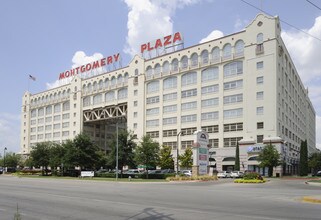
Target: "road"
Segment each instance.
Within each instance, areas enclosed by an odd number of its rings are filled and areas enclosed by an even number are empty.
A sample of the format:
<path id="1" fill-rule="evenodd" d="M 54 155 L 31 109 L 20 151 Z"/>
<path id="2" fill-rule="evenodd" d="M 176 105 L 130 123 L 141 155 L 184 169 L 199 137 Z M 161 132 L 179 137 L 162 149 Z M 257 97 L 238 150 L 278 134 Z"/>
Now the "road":
<path id="1" fill-rule="evenodd" d="M 295 220 L 320 219 L 321 205 L 305 203 L 300 200 L 303 196 L 321 195 L 321 187 L 307 185 L 301 180 L 285 180 L 273 179 L 265 184 L 235 184 L 229 179 L 212 182 L 170 183 L 159 182 L 155 183 L 111 182 L 87 180 L 78 180 L 30 178 L 22 178 L 0 175 L 0 220 L 12 219 L 17 210 L 17 204 L 23 220 L 54 220 L 58 219 L 69 220 L 103 220 L 107 219 L 116 220 L 120 219 L 130 220 L 139 219 L 150 220 L 155 219 L 159 220 L 194 219 L 200 220 L 204 219 L 231 220 L 229 219 L 248 220 L 290 219 Z"/>

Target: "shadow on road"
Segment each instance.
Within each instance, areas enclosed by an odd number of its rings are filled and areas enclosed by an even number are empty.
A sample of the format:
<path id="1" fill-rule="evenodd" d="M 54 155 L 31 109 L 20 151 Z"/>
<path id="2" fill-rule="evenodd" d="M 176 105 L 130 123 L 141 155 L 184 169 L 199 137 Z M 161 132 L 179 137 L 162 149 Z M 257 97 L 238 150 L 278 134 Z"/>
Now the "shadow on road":
<path id="1" fill-rule="evenodd" d="M 169 216 L 172 216 L 172 214 L 166 214 L 158 212 L 153 208 L 145 208 L 143 211 L 135 215 L 128 218 L 126 219 L 129 220 L 133 219 L 146 220 L 173 220 L 175 219 Z"/>

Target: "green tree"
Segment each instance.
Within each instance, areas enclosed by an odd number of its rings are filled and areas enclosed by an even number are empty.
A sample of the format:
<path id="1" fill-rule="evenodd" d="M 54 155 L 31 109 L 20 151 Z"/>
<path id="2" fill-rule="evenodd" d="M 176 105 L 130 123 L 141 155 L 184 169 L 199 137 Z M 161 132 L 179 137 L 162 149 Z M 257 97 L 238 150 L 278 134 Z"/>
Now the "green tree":
<path id="1" fill-rule="evenodd" d="M 273 174 L 273 168 L 280 165 L 281 163 L 280 159 L 280 155 L 274 145 L 270 144 L 268 146 L 267 144 L 259 154 L 257 160 L 260 161 L 260 167 L 268 167 L 268 175 L 270 178 Z"/>
<path id="2" fill-rule="evenodd" d="M 41 167 L 42 169 L 42 173 L 43 175 L 45 170 L 47 176 L 47 167 L 49 166 L 50 154 L 50 149 L 53 144 L 52 142 L 40 142 L 42 143 L 37 143 L 35 147 L 31 149 L 30 156 L 32 159 L 32 165 L 36 167 Z"/>
<path id="3" fill-rule="evenodd" d="M 67 167 L 72 168 L 76 166 L 82 167 L 80 168 L 82 169 L 95 169 L 97 165 L 97 161 L 100 161 L 100 155 L 102 154 L 99 154 L 100 149 L 94 144 L 86 134 L 78 134 L 73 140 L 69 140 L 64 143 L 62 147 L 65 147 L 65 154 L 64 159 L 66 166 Z"/>
<path id="4" fill-rule="evenodd" d="M 53 144 L 49 151 L 50 158 L 49 159 L 49 164 L 52 170 L 54 170 L 54 173 L 56 173 L 57 169 L 57 167 L 62 167 L 62 169 L 64 165 L 63 165 L 65 161 L 64 160 L 64 156 L 66 152 L 66 148 L 62 145 L 58 144 Z M 63 170 L 62 171 L 63 173 Z"/>
<path id="5" fill-rule="evenodd" d="M 239 149 L 239 145 L 237 141 L 236 149 L 235 160 L 235 164 L 234 169 L 235 171 L 239 171 L 240 169 L 240 158 Z"/>
<path id="6" fill-rule="evenodd" d="M 134 158 L 134 149 L 136 148 L 136 144 L 134 141 L 134 137 L 133 133 L 129 132 L 126 130 L 120 130 L 118 134 L 118 167 L 121 171 L 121 175 L 122 175 L 124 166 L 127 166 L 131 168 L 136 167 L 135 161 Z M 109 145 L 110 145 L 111 150 L 107 157 L 107 162 L 109 166 L 115 168 L 116 166 L 116 156 L 117 146 L 116 148 L 117 142 L 117 138 L 116 134 L 115 134 Z"/>
<path id="7" fill-rule="evenodd" d="M 157 164 L 159 160 L 159 153 L 160 147 L 158 142 L 153 141 L 149 135 L 144 135 L 146 136 L 143 136 L 141 141 L 137 147 L 136 146 L 135 155 L 135 160 L 139 165 L 143 165 L 146 167 L 147 175 L 147 179 L 148 177 L 148 169 L 151 167 L 156 167 Z"/>
<path id="8" fill-rule="evenodd" d="M 299 171 L 299 175 L 302 176 L 307 176 L 309 171 L 308 162 L 308 153 L 307 144 L 307 140 L 301 142 L 300 150 L 300 154 Z"/>
<path id="9" fill-rule="evenodd" d="M 187 147 L 185 150 L 184 154 L 180 155 L 179 156 L 180 166 L 186 168 L 191 168 L 193 164 L 193 157 L 192 159 L 193 154 L 192 149 L 191 147 Z"/>
<path id="10" fill-rule="evenodd" d="M 174 169 L 174 161 L 171 150 L 171 147 L 167 146 L 163 146 L 161 150 L 160 151 L 160 158 L 159 163 L 158 165 L 163 169 Z"/>
<path id="11" fill-rule="evenodd" d="M 9 152 L 5 154 L 5 165 L 6 167 L 10 167 L 17 168 L 15 167 L 19 166 L 23 165 L 22 161 L 21 156 L 12 152 Z M 1 158 L 0 161 L 0 166 L 3 166 L 4 164 L 4 158 Z"/>
<path id="12" fill-rule="evenodd" d="M 309 163 L 308 161 L 309 167 L 313 170 L 313 174 L 314 173 L 318 171 L 321 170 L 321 152 L 315 152 L 317 153 L 313 153 L 309 158 Z"/>

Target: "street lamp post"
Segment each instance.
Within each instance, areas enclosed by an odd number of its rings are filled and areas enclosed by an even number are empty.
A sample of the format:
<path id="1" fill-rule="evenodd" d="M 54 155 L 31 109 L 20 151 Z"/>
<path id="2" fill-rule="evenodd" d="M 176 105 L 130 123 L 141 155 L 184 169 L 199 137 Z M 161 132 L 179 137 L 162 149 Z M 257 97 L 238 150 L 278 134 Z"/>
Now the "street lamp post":
<path id="1" fill-rule="evenodd" d="M 180 131 L 177 135 L 177 139 L 176 154 L 176 176 L 178 176 L 178 171 L 179 165 L 178 164 L 179 150 L 179 137 L 182 133 L 182 131 Z"/>
<path id="2" fill-rule="evenodd" d="M 5 155 L 7 148 L 5 146 L 4 150 L 4 154 L 3 165 L 3 174 L 5 171 Z"/>
<path id="3" fill-rule="evenodd" d="M 119 167 L 118 160 L 118 120 L 116 123 L 116 181 L 118 181 L 118 165 Z"/>

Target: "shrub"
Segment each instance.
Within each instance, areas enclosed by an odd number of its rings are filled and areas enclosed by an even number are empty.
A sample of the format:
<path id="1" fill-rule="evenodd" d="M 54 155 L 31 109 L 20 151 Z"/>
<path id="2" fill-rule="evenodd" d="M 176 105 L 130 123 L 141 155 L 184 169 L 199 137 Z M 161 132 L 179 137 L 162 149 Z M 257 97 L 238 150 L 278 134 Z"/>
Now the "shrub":
<path id="1" fill-rule="evenodd" d="M 205 175 L 203 176 L 190 177 L 186 176 L 181 176 L 175 177 L 177 176 L 167 177 L 166 180 L 169 181 L 189 181 L 194 180 L 205 181 L 218 180 L 217 176 L 209 176 Z"/>
<path id="2" fill-rule="evenodd" d="M 264 179 L 260 180 L 256 179 L 238 179 L 234 180 L 234 183 L 264 183 L 267 181 Z"/>
<path id="3" fill-rule="evenodd" d="M 246 180 L 253 180 L 258 179 L 260 175 L 256 172 L 248 172 L 244 174 L 243 179 Z"/>

